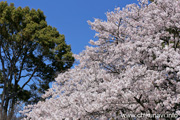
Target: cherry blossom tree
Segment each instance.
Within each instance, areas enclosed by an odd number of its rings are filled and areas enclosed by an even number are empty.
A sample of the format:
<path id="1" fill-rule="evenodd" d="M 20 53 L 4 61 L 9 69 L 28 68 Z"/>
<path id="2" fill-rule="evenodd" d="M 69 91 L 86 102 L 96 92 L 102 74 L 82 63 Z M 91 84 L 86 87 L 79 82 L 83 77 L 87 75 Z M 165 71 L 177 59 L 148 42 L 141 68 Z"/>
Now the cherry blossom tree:
<path id="1" fill-rule="evenodd" d="M 135 115 L 143 113 L 147 115 L 158 114 L 165 115 L 174 113 L 175 117 L 170 119 L 180 119 L 180 46 L 179 42 L 180 38 L 180 0 L 156 0 L 149 4 L 147 0 L 140 0 L 138 5 L 136 4 L 131 4 L 122 9 L 117 8 L 112 12 L 107 12 L 107 21 L 103 21 L 99 19 L 95 19 L 94 22 L 88 21 L 89 25 L 97 32 L 96 37 L 98 37 L 97 41 L 90 40 L 91 47 L 87 47 L 83 52 L 78 55 L 74 55 L 77 61 L 79 59 L 80 64 L 66 72 L 59 74 L 52 88 L 47 91 L 43 96 L 46 100 L 35 105 L 26 106 L 22 113 L 28 117 L 24 119 L 41 120 L 87 120 L 91 119 L 106 120 L 122 119 L 122 114 L 133 114 Z M 137 118 L 140 119 L 150 119 L 155 120 L 155 117 L 147 116 L 143 116 L 144 118 Z M 168 116 L 160 116 L 164 119 L 168 119 Z M 125 119 L 133 119 L 132 116 Z"/>

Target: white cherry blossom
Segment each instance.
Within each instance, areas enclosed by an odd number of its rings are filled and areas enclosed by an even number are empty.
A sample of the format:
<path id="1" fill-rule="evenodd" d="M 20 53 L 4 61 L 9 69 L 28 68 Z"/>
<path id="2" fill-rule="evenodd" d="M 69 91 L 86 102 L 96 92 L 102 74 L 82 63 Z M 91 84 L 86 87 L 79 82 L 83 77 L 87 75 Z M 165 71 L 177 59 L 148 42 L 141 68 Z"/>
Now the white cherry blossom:
<path id="1" fill-rule="evenodd" d="M 97 120 L 116 119 L 121 119 L 121 114 L 139 114 L 143 113 L 150 114 L 178 114 L 179 116 L 175 119 L 180 119 L 180 41 L 179 35 L 180 31 L 180 0 L 155 0 L 152 3 L 148 4 L 147 0 L 140 0 L 138 5 L 134 4 L 127 5 L 126 7 L 121 10 L 120 8 L 115 8 L 115 12 L 107 12 L 107 21 L 103 21 L 99 19 L 95 19 L 94 22 L 88 21 L 91 28 L 97 32 L 96 37 L 98 37 L 97 41 L 90 40 L 91 47 L 86 47 L 86 49 L 78 55 L 74 55 L 77 60 L 79 60 L 80 64 L 64 73 L 59 74 L 52 88 L 47 91 L 43 96 L 46 100 L 33 105 L 26 106 L 22 112 L 26 116 L 25 120 L 31 119 L 32 120 L 78 120 L 99 119 Z M 139 118 L 143 120 L 144 118 Z"/>

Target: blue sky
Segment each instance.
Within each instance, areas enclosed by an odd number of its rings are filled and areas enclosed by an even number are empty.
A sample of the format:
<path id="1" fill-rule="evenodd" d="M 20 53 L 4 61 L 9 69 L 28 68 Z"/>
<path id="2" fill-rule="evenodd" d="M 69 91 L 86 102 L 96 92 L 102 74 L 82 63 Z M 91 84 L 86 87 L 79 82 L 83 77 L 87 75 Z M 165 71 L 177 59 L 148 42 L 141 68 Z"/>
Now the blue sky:
<path id="1" fill-rule="evenodd" d="M 95 31 L 92 31 L 89 26 L 87 22 L 88 20 L 93 21 L 95 17 L 96 18 L 100 18 L 101 19 L 106 20 L 105 12 L 109 11 L 113 11 L 115 7 L 124 7 L 128 4 L 133 3 L 137 3 L 137 0 L 7 0 L 8 3 L 14 3 L 16 7 L 20 7 L 19 6 L 23 7 L 28 6 L 31 8 L 37 9 L 41 9 L 44 13 L 46 17 L 48 24 L 54 27 L 56 27 L 60 34 L 64 34 L 65 36 L 66 43 L 71 45 L 72 51 L 75 54 L 77 54 L 84 50 L 86 45 L 89 45 L 89 40 L 94 38 Z M 6 0 L 2 0 L 0 1 L 4 1 Z"/>
<path id="2" fill-rule="evenodd" d="M 72 51 L 75 54 L 77 54 L 84 50 L 85 50 L 85 46 L 90 45 L 89 42 L 92 39 L 94 39 L 95 31 L 91 30 L 91 29 L 87 22 L 88 20 L 93 21 L 95 17 L 104 20 L 106 20 L 106 15 L 104 14 L 108 11 L 113 11 L 115 7 L 119 7 L 122 8 L 129 4 L 133 3 L 137 3 L 137 0 L 0 0 L 2 1 L 6 1 L 9 3 L 13 3 L 17 7 L 24 7 L 29 6 L 30 8 L 39 9 L 43 11 L 46 17 L 46 20 L 48 24 L 54 27 L 58 30 L 60 34 L 64 34 L 65 35 L 65 39 L 67 44 L 71 45 Z"/>

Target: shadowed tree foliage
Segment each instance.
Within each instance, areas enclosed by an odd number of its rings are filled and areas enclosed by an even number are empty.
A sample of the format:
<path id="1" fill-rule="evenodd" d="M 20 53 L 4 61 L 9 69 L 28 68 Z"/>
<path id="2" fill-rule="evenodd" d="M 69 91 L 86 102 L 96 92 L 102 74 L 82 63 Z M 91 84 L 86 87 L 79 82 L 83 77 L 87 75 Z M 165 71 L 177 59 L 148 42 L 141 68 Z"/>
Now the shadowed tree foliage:
<path id="1" fill-rule="evenodd" d="M 40 99 L 40 95 L 46 91 L 49 87 L 49 83 L 53 81 L 56 76 L 56 72 L 64 72 L 73 65 L 74 59 L 72 56 L 71 47 L 65 43 L 65 39 L 64 35 L 59 34 L 56 28 L 52 27 L 47 24 L 45 16 L 41 10 L 29 9 L 29 7 L 22 8 L 20 7 L 16 8 L 13 4 L 8 5 L 7 2 L 0 2 L 0 92 L 0 102 L 1 106 L 0 110 L 1 114 L 0 115 L 3 120 L 11 119 L 12 115 L 13 117 L 14 105 L 19 101 L 21 101 L 32 104 L 38 102 Z"/>

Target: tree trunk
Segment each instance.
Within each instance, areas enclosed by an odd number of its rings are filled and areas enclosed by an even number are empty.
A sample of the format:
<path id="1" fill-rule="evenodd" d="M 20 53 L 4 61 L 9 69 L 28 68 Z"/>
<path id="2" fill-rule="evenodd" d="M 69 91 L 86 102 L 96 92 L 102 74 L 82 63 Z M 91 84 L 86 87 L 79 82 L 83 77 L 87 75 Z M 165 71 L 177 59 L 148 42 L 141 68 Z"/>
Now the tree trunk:
<path id="1" fill-rule="evenodd" d="M 15 102 L 15 98 L 12 99 L 10 110 L 9 108 L 8 120 L 11 120 L 14 114 L 14 110 Z"/>

